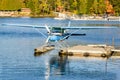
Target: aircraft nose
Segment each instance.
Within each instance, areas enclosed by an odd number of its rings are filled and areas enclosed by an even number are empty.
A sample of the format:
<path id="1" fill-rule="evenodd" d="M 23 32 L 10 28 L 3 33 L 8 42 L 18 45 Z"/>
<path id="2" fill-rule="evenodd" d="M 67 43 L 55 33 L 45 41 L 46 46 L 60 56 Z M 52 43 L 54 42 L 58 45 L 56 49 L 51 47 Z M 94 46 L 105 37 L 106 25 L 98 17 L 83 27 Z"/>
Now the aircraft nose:
<path id="1" fill-rule="evenodd" d="M 49 40 L 52 41 L 58 41 L 62 38 L 59 36 L 51 36 Z"/>

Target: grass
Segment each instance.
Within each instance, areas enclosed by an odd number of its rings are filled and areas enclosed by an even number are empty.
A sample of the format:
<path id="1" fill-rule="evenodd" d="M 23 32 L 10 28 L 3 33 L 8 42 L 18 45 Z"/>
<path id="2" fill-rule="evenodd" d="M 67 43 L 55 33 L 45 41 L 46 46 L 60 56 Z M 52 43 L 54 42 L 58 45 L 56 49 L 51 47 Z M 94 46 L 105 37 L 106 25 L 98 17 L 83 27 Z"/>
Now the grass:
<path id="1" fill-rule="evenodd" d="M 0 0 L 0 10 L 16 10 L 21 9 L 22 5 L 22 0 Z"/>

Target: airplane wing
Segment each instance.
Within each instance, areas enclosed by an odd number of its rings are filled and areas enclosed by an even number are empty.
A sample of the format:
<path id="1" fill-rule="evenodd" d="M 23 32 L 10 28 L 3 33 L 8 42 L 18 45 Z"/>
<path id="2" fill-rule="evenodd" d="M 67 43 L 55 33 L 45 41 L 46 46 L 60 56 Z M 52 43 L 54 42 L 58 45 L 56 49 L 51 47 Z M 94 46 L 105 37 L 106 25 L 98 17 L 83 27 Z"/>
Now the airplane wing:
<path id="1" fill-rule="evenodd" d="M 119 28 L 115 26 L 110 27 L 112 26 L 80 26 L 78 27 L 62 27 L 60 28 L 69 29 L 101 29 L 114 28 Z"/>
<path id="2" fill-rule="evenodd" d="M 59 27 L 64 29 L 107 29 L 107 28 L 118 28 L 117 26 L 112 26 L 112 27 L 111 26 L 79 26 L 77 27 L 77 26 L 70 26 L 70 25 L 69 26 L 53 26 L 53 27 Z M 27 27 L 27 28 L 46 28 L 46 24 L 42 24 L 42 25 L 27 25 L 27 24 L 9 24 L 9 23 L 3 23 L 3 24 L 1 24 L 2 26 L 16 26 L 16 27 Z M 47 27 L 50 27 L 50 26 L 47 26 Z M 47 30 L 50 30 L 47 28 Z M 52 26 L 51 26 L 52 27 Z"/>
<path id="3" fill-rule="evenodd" d="M 33 25 L 21 24 L 17 24 L 5 23 L 0 24 L 3 26 L 11 26 L 22 27 L 33 28 L 33 27 L 36 28 L 45 28 L 45 25 Z"/>

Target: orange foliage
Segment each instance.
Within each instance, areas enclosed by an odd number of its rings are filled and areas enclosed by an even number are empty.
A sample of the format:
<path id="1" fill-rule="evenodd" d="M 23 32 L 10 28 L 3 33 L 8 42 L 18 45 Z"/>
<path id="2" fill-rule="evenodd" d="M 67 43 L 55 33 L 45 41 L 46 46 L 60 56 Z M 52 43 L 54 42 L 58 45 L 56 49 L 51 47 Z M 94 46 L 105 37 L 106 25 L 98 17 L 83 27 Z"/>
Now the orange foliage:
<path id="1" fill-rule="evenodd" d="M 107 0 L 105 1 L 106 5 L 106 12 L 109 14 L 114 14 L 113 6 L 110 4 L 109 0 Z"/>

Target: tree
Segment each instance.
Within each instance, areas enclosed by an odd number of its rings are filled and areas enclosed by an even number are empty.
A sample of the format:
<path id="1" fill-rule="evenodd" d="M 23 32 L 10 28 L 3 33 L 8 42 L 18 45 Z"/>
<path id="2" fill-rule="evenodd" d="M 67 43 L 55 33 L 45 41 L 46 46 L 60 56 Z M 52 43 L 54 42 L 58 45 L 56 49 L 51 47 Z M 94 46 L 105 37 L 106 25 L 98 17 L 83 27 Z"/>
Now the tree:
<path id="1" fill-rule="evenodd" d="M 86 12 L 87 14 L 91 14 L 93 11 L 92 12 L 92 7 L 94 0 L 88 1 L 90 0 L 87 0 L 86 8 Z"/>
<path id="2" fill-rule="evenodd" d="M 18 10 L 22 8 L 30 8 L 32 12 L 33 15 L 47 15 L 52 14 L 55 10 L 55 12 L 57 11 L 61 12 L 66 11 L 76 14 L 98 14 L 96 15 L 100 14 L 104 14 L 107 9 L 106 6 L 105 1 L 110 1 L 110 2 L 112 5 L 116 14 L 119 15 L 120 13 L 120 0 L 0 0 L 0 10 Z"/>
<path id="3" fill-rule="evenodd" d="M 93 13 L 98 14 L 98 1 L 96 0 L 94 0 L 92 8 Z"/>
<path id="4" fill-rule="evenodd" d="M 87 12 L 87 0 L 78 0 L 77 4 L 78 2 L 77 8 L 78 14 L 86 14 Z"/>
<path id="5" fill-rule="evenodd" d="M 70 8 L 73 13 L 77 14 L 77 0 L 72 0 L 74 1 L 71 0 L 70 4 L 71 2 L 71 7 Z"/>
<path id="6" fill-rule="evenodd" d="M 120 0 L 110 0 L 110 2 L 113 6 L 114 10 L 116 14 L 116 15 L 120 15 Z"/>
<path id="7" fill-rule="evenodd" d="M 99 0 L 98 5 L 98 14 L 104 14 L 106 10 L 106 7 L 105 0 Z"/>
<path id="8" fill-rule="evenodd" d="M 33 11 L 34 9 L 34 15 L 36 15 L 40 14 L 39 1 L 40 0 L 33 0 L 33 4 L 34 8 Z"/>

